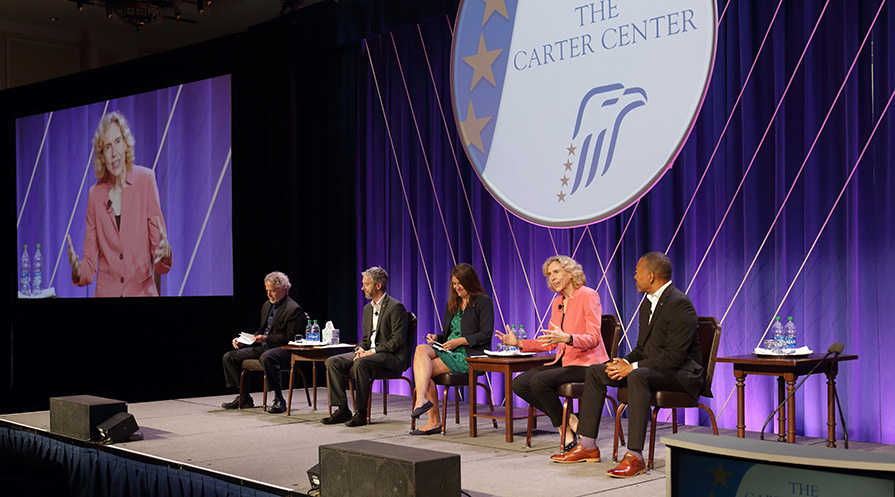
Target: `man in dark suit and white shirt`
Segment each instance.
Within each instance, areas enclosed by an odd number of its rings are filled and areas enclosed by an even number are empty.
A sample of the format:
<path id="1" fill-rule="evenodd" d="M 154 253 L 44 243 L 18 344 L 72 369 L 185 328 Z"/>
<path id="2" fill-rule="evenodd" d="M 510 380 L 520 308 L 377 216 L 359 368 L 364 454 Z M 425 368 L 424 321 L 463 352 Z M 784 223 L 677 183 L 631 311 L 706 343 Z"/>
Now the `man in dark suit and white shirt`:
<path id="1" fill-rule="evenodd" d="M 265 276 L 264 281 L 268 299 L 262 306 L 260 325 L 254 336 L 254 341 L 251 345 L 240 343 L 233 339 L 232 344 L 235 349 L 223 354 L 223 365 L 227 387 L 238 389 L 243 359 L 258 359 L 264 369 L 268 389 L 274 393 L 275 400 L 267 412 L 274 414 L 286 412 L 286 404 L 281 391 L 281 367 L 289 366 L 291 353 L 281 348 L 305 328 L 307 316 L 300 306 L 287 295 L 291 285 L 288 276 L 281 272 L 275 271 Z M 239 393 L 233 401 L 221 405 L 226 409 L 236 409 L 240 407 Z M 243 392 L 242 407 L 254 407 L 253 400 L 247 392 Z"/>
<path id="2" fill-rule="evenodd" d="M 668 390 L 686 392 L 698 398 L 703 387 L 703 368 L 697 331 L 698 318 L 690 299 L 671 283 L 672 266 L 667 256 L 660 252 L 649 252 L 639 260 L 634 277 L 638 291 L 647 295 L 639 310 L 639 333 L 636 347 L 622 359 L 614 359 L 608 363 L 589 366 L 587 371 L 579 421 L 576 432 L 581 435 L 581 441 L 572 451 L 552 456 L 551 460 L 561 463 L 600 462 L 600 453 L 596 443 L 607 386 L 628 387 L 628 451 L 618 466 L 607 472 L 611 477 L 626 478 L 643 473 L 646 469 L 642 454 L 647 426 L 649 421 L 651 391 Z"/>
<path id="3" fill-rule="evenodd" d="M 373 370 L 383 368 L 402 371 L 408 367 L 407 333 L 408 323 L 408 314 L 403 304 L 396 299 L 386 294 L 388 274 L 384 269 L 374 266 L 362 272 L 362 290 L 366 298 L 372 300 L 364 306 L 362 320 L 363 338 L 355 351 L 331 357 L 326 361 L 329 389 L 330 404 L 338 408 L 333 414 L 321 420 L 323 424 L 345 423 L 349 427 L 361 426 L 366 424 L 367 415 L 366 408 L 370 392 L 371 377 Z M 355 405 L 356 411 L 353 416 L 350 411 L 344 385 L 347 376 L 354 380 L 356 394 Z"/>

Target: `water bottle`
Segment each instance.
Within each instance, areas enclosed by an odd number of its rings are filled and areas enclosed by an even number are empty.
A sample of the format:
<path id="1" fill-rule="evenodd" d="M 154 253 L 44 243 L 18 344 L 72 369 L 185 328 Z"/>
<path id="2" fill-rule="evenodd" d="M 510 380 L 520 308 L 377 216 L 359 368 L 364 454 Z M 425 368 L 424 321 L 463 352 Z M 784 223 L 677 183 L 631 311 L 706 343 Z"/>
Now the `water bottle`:
<path id="1" fill-rule="evenodd" d="M 784 328 L 784 334 L 786 343 L 786 347 L 790 349 L 795 349 L 796 345 L 797 331 L 792 317 L 788 317 L 788 320 Z"/>
<path id="2" fill-rule="evenodd" d="M 518 331 L 516 336 L 519 341 L 527 339 L 527 335 L 524 329 L 524 325 L 519 325 Z M 519 349 L 521 352 L 522 348 L 520 345 Z"/>
<path id="3" fill-rule="evenodd" d="M 781 322 L 781 318 L 776 316 L 772 328 L 772 336 L 776 343 L 778 349 L 786 348 L 786 340 L 782 323 Z"/>
<path id="4" fill-rule="evenodd" d="M 311 340 L 317 342 L 319 342 L 321 338 L 320 333 L 320 328 L 318 323 L 317 320 L 313 320 L 312 331 L 312 336 Z"/>
<path id="5" fill-rule="evenodd" d="M 312 337 L 312 321 L 308 318 L 306 325 L 304 339 L 307 341 L 311 341 Z"/>
<path id="6" fill-rule="evenodd" d="M 24 245 L 20 266 L 20 293 L 24 296 L 31 296 L 31 281 L 30 258 L 29 258 L 27 245 Z"/>
<path id="7" fill-rule="evenodd" d="M 39 296 L 42 289 L 42 258 L 40 248 L 40 243 L 36 244 L 36 249 L 33 260 L 33 266 L 32 268 L 33 272 L 31 293 L 35 296 Z"/>

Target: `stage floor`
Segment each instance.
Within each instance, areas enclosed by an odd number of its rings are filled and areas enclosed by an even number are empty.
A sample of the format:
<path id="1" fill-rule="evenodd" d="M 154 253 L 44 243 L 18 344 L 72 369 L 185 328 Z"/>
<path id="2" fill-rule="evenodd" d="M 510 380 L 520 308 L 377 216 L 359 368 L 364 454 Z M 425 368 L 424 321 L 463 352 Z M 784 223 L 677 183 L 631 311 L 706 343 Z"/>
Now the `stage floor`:
<path id="1" fill-rule="evenodd" d="M 461 458 L 461 486 L 472 497 L 498 496 L 517 497 L 552 495 L 559 496 L 598 495 L 608 497 L 635 495 L 665 495 L 665 448 L 657 442 L 655 468 L 644 475 L 624 480 L 610 478 L 604 473 L 616 465 L 611 461 L 612 439 L 612 419 L 604 418 L 599 443 L 604 462 L 566 465 L 551 463 L 547 458 L 558 450 L 558 436 L 546 418 L 541 418 L 530 448 L 524 447 L 526 422 L 519 420 L 514 423 L 516 437 L 513 443 L 506 443 L 503 421 L 496 430 L 487 420 L 478 420 L 478 438 L 469 438 L 468 409 L 461 403 L 461 423 L 455 424 L 451 405 L 448 410 L 447 435 L 409 436 L 411 403 L 408 397 L 389 395 L 388 415 L 383 417 L 381 396 L 374 393 L 372 423 L 364 427 L 349 428 L 343 425 L 325 426 L 318 421 L 327 415 L 325 391 L 316 411 L 311 410 L 303 398 L 296 395 L 291 416 L 266 414 L 260 407 L 238 411 L 225 411 L 219 405 L 232 399 L 232 395 L 129 404 L 128 409 L 135 417 L 145 440 L 117 444 L 113 447 L 270 485 L 283 490 L 304 493 L 310 489 L 306 471 L 318 462 L 318 449 L 320 445 L 364 439 L 459 454 Z M 39 430 L 49 431 L 49 411 L 0 415 L 1 419 Z M 850 450 L 872 450 L 895 454 L 895 446 L 852 442 Z M 660 423 L 657 438 L 671 433 L 671 424 Z M 799 437 L 798 443 L 825 445 L 825 440 Z M 683 426 L 680 431 L 711 432 L 710 428 Z M 736 430 L 722 430 L 722 436 L 734 436 Z M 260 394 L 255 394 L 255 402 L 260 405 Z M 749 433 L 750 438 L 757 438 L 757 433 Z"/>

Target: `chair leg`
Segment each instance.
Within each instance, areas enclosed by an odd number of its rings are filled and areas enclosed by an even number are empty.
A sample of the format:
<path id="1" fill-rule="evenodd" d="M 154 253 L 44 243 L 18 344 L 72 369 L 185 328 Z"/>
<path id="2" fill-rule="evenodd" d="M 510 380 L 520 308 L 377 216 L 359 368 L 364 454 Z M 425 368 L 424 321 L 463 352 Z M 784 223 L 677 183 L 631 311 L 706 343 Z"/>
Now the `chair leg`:
<path id="1" fill-rule="evenodd" d="M 411 390 L 411 409 L 415 400 L 415 395 L 416 395 L 414 383 L 408 377 L 402 376 L 401 378 L 408 383 Z M 416 423 L 416 419 L 412 417 L 411 422 L 411 430 L 415 430 Z"/>
<path id="2" fill-rule="evenodd" d="M 355 411 L 357 410 L 356 400 L 354 388 L 355 386 L 353 381 L 354 380 L 349 378 L 348 381 L 350 394 L 352 405 L 353 406 Z"/>
<path id="3" fill-rule="evenodd" d="M 383 415 L 387 415 L 387 402 L 388 396 L 389 380 L 382 380 L 383 410 Z"/>
<path id="4" fill-rule="evenodd" d="M 267 381 L 266 374 L 263 379 L 263 391 L 262 406 L 264 411 L 266 412 L 267 388 Z"/>
<path id="5" fill-rule="evenodd" d="M 480 386 L 485 390 L 488 400 L 489 410 L 489 414 L 493 415 L 494 409 L 492 398 L 492 393 L 490 387 L 486 384 L 480 383 L 476 383 Z M 496 419 L 492 419 L 493 428 L 498 429 L 498 424 Z"/>
<path id="6" fill-rule="evenodd" d="M 373 387 L 374 380 L 371 379 L 370 382 L 368 399 L 366 407 L 367 421 L 368 425 L 371 421 L 371 410 Z M 386 384 L 388 380 L 384 380 Z"/>
<path id="7" fill-rule="evenodd" d="M 621 423 L 620 419 L 623 412 L 627 405 L 621 402 L 616 410 L 615 422 L 615 426 L 613 440 L 613 447 L 612 460 L 618 462 L 618 445 L 620 437 L 621 429 Z"/>
<path id="8" fill-rule="evenodd" d="M 564 448 L 565 447 L 563 443 L 564 439 L 563 438 L 569 424 L 570 415 L 571 411 L 571 407 L 572 398 L 565 398 L 565 400 L 563 403 L 563 420 L 560 429 L 561 434 L 560 437 L 560 453 L 562 453 Z"/>
<path id="9" fill-rule="evenodd" d="M 711 408 L 702 404 L 698 404 L 698 407 L 706 411 L 709 415 L 714 435 L 719 435 L 715 416 Z"/>
<path id="10" fill-rule="evenodd" d="M 238 401 L 238 406 L 241 410 L 243 406 L 243 399 L 245 390 L 244 389 L 244 381 L 247 370 L 243 369 L 241 372 L 240 376 L 239 391 L 238 396 L 239 400 Z"/>
<path id="11" fill-rule="evenodd" d="M 455 387 L 454 393 L 455 395 L 455 425 L 460 423 L 459 407 L 460 395 L 460 391 L 461 393 L 460 387 Z"/>
<path id="12" fill-rule="evenodd" d="M 291 406 L 292 402 L 294 381 L 295 371 L 295 361 L 293 355 L 293 359 L 290 365 L 289 374 L 287 405 L 286 416 L 291 416 Z"/>
<path id="13" fill-rule="evenodd" d="M 672 409 L 672 419 L 673 425 L 672 430 L 673 428 L 673 434 L 677 434 L 677 425 L 678 427 L 677 418 L 677 409 L 673 408 Z"/>
<path id="14" fill-rule="evenodd" d="M 650 442 L 647 466 L 647 469 L 653 469 L 655 446 L 655 439 L 657 420 L 658 413 L 660 409 L 659 407 L 655 407 L 652 414 L 650 424 Z"/>
<path id="15" fill-rule="evenodd" d="M 528 408 L 527 429 L 527 433 L 525 447 L 531 448 L 532 429 L 535 416 L 534 408 L 530 404 Z"/>
<path id="16" fill-rule="evenodd" d="M 446 412 L 448 400 L 448 393 L 451 387 L 446 385 L 443 387 L 442 400 L 442 413 L 441 417 L 442 423 L 442 428 L 441 432 L 443 436 L 446 434 Z"/>
<path id="17" fill-rule="evenodd" d="M 625 436 L 624 438 L 623 428 L 622 430 L 619 422 L 618 425 L 618 432 L 619 442 L 621 446 L 626 446 Z M 618 411 L 618 404 L 615 398 L 607 395 L 606 401 L 610 402 L 612 406 L 612 411 L 609 412 L 614 412 Z"/>

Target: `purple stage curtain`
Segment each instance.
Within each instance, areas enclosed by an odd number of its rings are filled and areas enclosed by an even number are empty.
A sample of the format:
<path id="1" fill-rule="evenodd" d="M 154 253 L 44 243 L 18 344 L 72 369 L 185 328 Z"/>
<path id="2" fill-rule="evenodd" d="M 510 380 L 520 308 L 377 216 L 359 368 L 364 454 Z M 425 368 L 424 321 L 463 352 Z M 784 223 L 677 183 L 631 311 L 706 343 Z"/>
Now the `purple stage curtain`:
<path id="1" fill-rule="evenodd" d="M 507 213 L 483 188 L 462 150 L 450 106 L 449 59 L 453 18 L 438 18 L 415 27 L 368 39 L 359 59 L 357 192 L 357 268 L 380 265 L 390 272 L 389 292 L 419 316 L 419 336 L 440 331 L 440 315 L 449 291 L 449 271 L 456 262 L 472 263 L 495 302 L 496 327 L 522 323 L 530 335 L 542 326 L 552 296 L 539 269 L 544 259 L 556 253 L 573 255 L 585 268 L 588 285 L 599 290 L 604 312 L 618 314 L 628 334 L 620 353 L 626 353 L 637 337 L 636 313 L 641 297 L 632 278 L 638 257 L 649 250 L 667 251 L 674 265 L 673 284 L 687 291 L 699 313 L 724 320 L 719 355 L 749 354 L 760 341 L 775 315 L 795 317 L 800 343 L 822 354 L 832 342 L 844 342 L 846 354 L 858 354 L 858 361 L 843 363 L 837 381 L 852 440 L 895 444 L 895 427 L 882 421 L 895 408 L 894 381 L 886 372 L 884 355 L 895 348 L 895 335 L 890 330 L 895 312 L 887 278 L 895 268 L 895 213 L 889 198 L 895 188 L 893 150 L 895 117 L 887 105 L 895 86 L 895 9 L 879 0 L 821 2 L 785 2 L 774 17 L 778 2 L 731 1 L 719 3 L 718 48 L 711 85 L 695 127 L 669 173 L 636 204 L 609 220 L 579 229 L 550 229 L 534 226 Z M 797 431 L 808 436 L 826 436 L 826 379 L 821 375 L 809 379 L 797 397 Z M 776 384 L 770 377 L 747 377 L 747 429 L 757 431 L 776 404 Z M 735 382 L 729 364 L 717 365 L 711 403 L 722 427 L 736 428 Z M 685 423 L 708 422 L 695 410 L 688 410 Z M 494 378 L 495 398 L 504 398 L 500 378 Z"/>
<path id="2" fill-rule="evenodd" d="M 40 115 L 25 117 L 16 121 L 17 158 L 16 173 L 17 203 L 17 250 L 18 258 L 25 243 L 32 258 L 36 243 L 41 243 L 44 288 L 54 287 L 57 297 L 93 297 L 96 282 L 84 287 L 75 287 L 71 282 L 71 270 L 68 262 L 66 234 L 70 235 L 75 250 L 82 258 L 88 191 L 96 182 L 92 165 L 92 143 L 99 121 L 105 112 L 120 111 L 127 120 L 135 139 L 135 165 L 154 169 L 169 242 L 173 251 L 173 267 L 161 279 L 161 296 L 233 295 L 233 268 L 231 222 L 231 172 L 230 76 L 215 78 Z"/>

